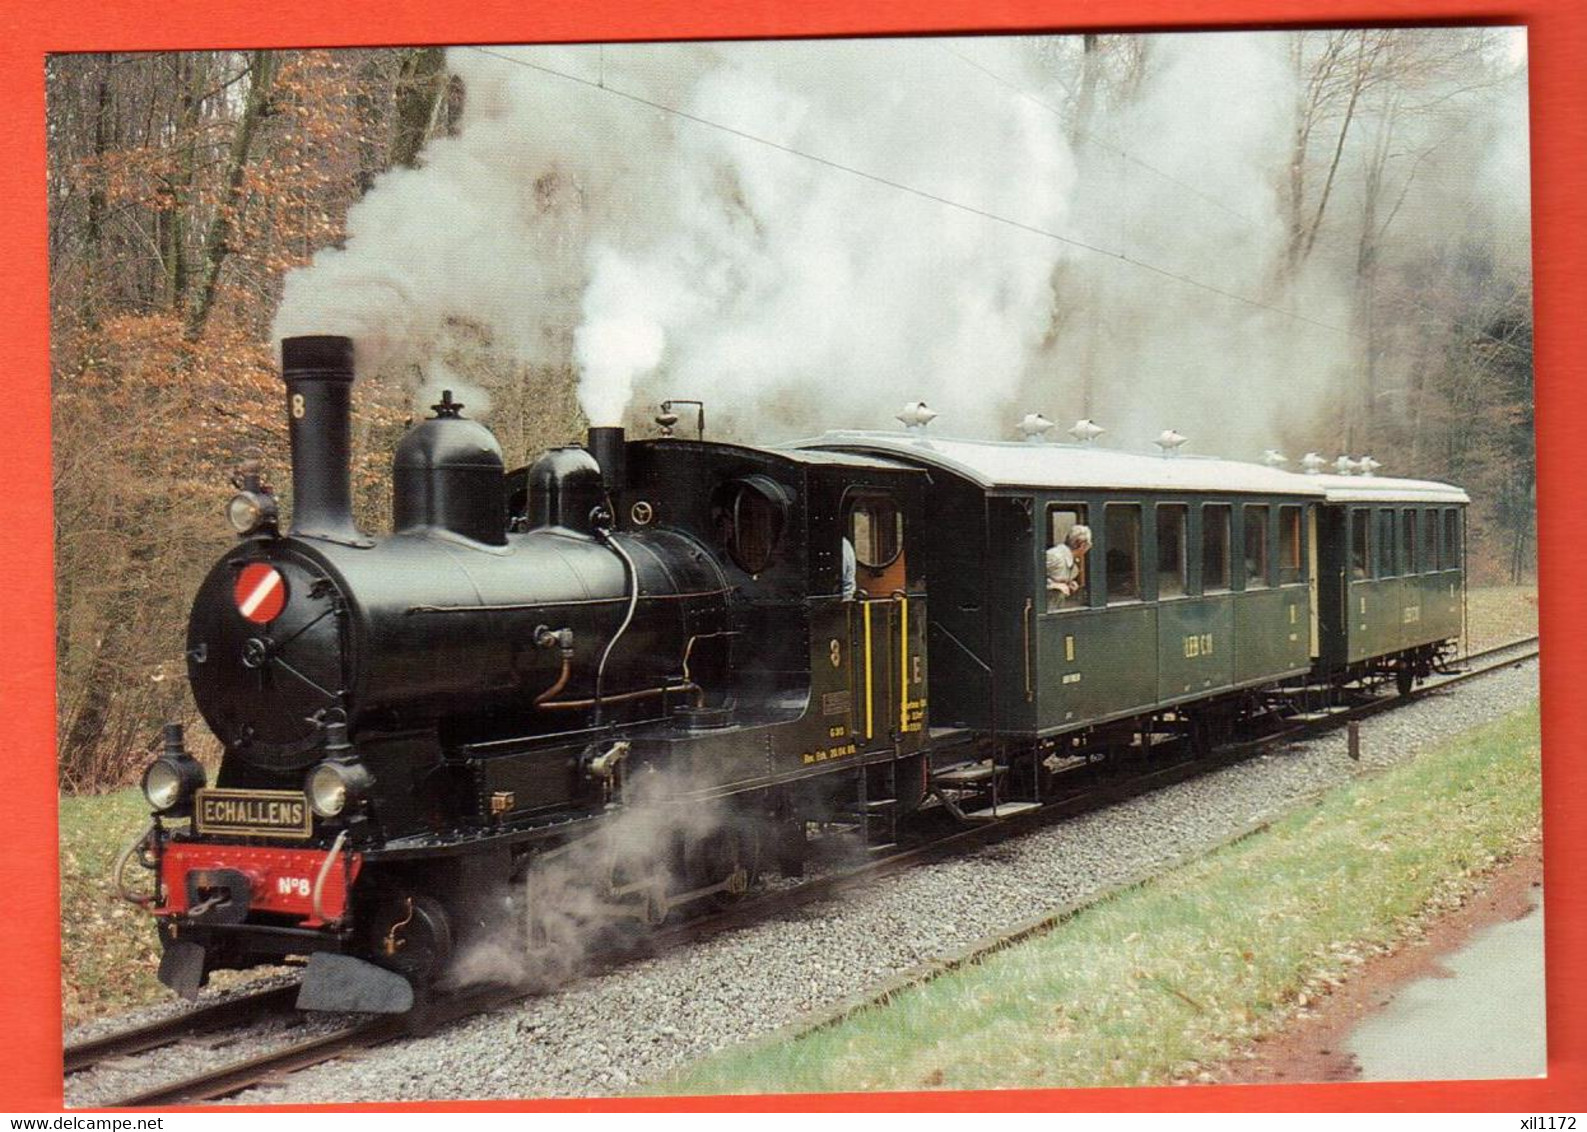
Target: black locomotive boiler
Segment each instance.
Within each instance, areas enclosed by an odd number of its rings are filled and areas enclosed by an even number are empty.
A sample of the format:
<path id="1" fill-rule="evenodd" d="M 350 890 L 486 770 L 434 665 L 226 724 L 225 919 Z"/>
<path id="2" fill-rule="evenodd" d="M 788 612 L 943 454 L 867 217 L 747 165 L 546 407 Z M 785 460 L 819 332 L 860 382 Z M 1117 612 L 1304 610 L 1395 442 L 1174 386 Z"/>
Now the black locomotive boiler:
<path id="1" fill-rule="evenodd" d="M 1132 456 L 1083 446 L 939 441 L 923 433 L 843 433 L 772 451 L 673 436 L 631 441 L 613 427 L 508 473 L 495 438 L 446 395 L 395 451 L 391 534 L 359 532 L 350 516 L 348 403 L 355 368 L 349 339 L 308 336 L 281 344 L 293 462 L 292 527 L 283 534 L 274 497 L 250 473 L 228 509 L 240 540 L 211 571 L 195 599 L 186 648 L 196 705 L 225 750 L 213 785 L 173 725 L 143 780 L 153 825 L 129 852 L 154 872 L 149 906 L 163 942 L 161 981 L 192 996 L 212 972 L 307 956 L 302 1007 L 406 1012 L 471 940 L 533 931 L 535 872 L 570 847 L 592 843 L 641 803 L 680 817 L 666 837 L 610 846 L 585 880 L 618 913 L 655 922 L 675 906 L 742 893 L 764 865 L 798 870 L 812 823 L 842 822 L 883 843 L 922 808 L 981 822 L 1039 805 L 1066 773 L 1176 736 L 1197 743 L 1316 686 L 1415 680 L 1441 662 L 1458 631 L 1460 492 L 1445 485 L 1295 475 L 1231 461 Z M 1097 543 L 1073 600 L 1053 601 L 1044 585 L 1044 550 L 1078 521 L 1092 525 Z M 1383 509 L 1370 552 L 1351 543 L 1356 505 Z M 1318 579 L 1343 588 L 1319 602 Z"/>

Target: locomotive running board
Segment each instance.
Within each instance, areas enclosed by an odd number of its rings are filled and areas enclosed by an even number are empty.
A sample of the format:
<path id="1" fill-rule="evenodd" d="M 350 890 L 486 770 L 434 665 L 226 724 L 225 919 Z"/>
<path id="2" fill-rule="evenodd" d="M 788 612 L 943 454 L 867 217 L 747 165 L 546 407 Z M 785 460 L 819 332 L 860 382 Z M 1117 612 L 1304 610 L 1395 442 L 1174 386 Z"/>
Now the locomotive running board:
<path id="1" fill-rule="evenodd" d="M 299 1010 L 388 1014 L 403 1014 L 412 1009 L 414 1002 L 413 986 L 401 975 L 354 957 L 327 952 L 316 952 L 309 959 L 296 1003 Z"/>

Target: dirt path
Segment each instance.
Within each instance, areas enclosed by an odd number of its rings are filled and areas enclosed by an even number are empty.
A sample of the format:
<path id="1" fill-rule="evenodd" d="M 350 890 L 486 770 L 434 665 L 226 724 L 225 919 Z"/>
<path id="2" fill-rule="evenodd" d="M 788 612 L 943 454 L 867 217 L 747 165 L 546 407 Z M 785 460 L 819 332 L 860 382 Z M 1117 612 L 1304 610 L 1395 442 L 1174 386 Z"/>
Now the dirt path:
<path id="1" fill-rule="evenodd" d="M 1424 935 L 1391 954 L 1370 960 L 1348 981 L 1294 1020 L 1285 1030 L 1250 1047 L 1254 1057 L 1228 1063 L 1217 1076 L 1219 1081 L 1231 1083 L 1280 1083 L 1359 1080 L 1361 1068 L 1345 1047 L 1353 1031 L 1411 982 L 1426 977 L 1448 977 L 1441 962 L 1486 927 L 1521 918 L 1531 911 L 1533 895 L 1542 883 L 1541 847 L 1531 846 L 1510 863 L 1491 874 L 1482 889 L 1460 909 L 1429 924 Z"/>

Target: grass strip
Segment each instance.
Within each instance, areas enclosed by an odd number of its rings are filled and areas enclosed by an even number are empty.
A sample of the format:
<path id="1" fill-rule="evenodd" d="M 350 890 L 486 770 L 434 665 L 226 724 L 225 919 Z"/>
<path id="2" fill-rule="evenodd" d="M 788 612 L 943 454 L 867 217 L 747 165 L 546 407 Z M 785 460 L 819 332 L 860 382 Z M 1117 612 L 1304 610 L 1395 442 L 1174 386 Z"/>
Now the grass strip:
<path id="1" fill-rule="evenodd" d="M 118 898 L 110 877 L 116 858 L 149 821 L 149 807 L 139 788 L 104 795 L 60 798 L 59 818 L 62 922 L 62 988 L 64 1021 L 68 1027 L 97 1015 L 116 1012 L 171 996 L 155 977 L 159 959 L 159 947 L 152 919 L 146 912 Z M 134 883 L 148 885 L 148 874 L 134 865 L 128 872 Z"/>
<path id="2" fill-rule="evenodd" d="M 677 1094 L 1160 1084 L 1195 1079 L 1338 983 L 1356 966 L 1415 931 L 1420 920 L 1460 904 L 1487 872 L 1539 833 L 1540 795 L 1538 716 L 1536 706 L 1450 740 L 1411 762 L 1339 788 L 1260 832 L 1087 909 L 1025 943 L 998 951 L 837 1023 L 786 1041 L 729 1050 L 690 1066 L 662 1083 L 658 1091 Z"/>

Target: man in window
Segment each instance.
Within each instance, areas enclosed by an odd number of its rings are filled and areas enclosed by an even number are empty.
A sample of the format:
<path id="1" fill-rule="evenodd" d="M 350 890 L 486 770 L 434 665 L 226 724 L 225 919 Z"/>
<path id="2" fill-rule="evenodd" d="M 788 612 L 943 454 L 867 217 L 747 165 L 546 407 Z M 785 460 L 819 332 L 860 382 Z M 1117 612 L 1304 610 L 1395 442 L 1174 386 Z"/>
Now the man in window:
<path id="1" fill-rule="evenodd" d="M 1088 525 L 1076 524 L 1070 528 L 1063 541 L 1046 550 L 1045 562 L 1049 609 L 1060 608 L 1067 599 L 1077 593 L 1082 587 L 1083 558 L 1092 546 L 1092 534 Z"/>
<path id="2" fill-rule="evenodd" d="M 846 601 L 852 600 L 856 597 L 857 587 L 857 574 L 856 553 L 852 542 L 846 535 L 842 540 L 841 583 L 842 599 Z"/>

